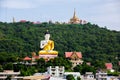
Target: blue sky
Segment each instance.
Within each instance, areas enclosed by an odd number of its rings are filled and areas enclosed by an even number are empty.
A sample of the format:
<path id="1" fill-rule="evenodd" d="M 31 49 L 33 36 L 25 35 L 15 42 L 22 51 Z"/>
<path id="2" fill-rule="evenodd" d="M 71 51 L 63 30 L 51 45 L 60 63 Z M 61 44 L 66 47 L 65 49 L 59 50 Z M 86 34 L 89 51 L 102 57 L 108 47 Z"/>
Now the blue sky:
<path id="1" fill-rule="evenodd" d="M 30 21 L 34 21 L 34 22 L 38 21 L 42 22 L 52 20 L 53 22 L 55 21 L 64 22 L 68 22 L 69 20 L 73 15 L 74 8 L 76 9 L 76 13 L 79 18 L 83 20 L 85 20 L 94 24 L 97 24 L 102 27 L 107 26 L 108 29 L 120 31 L 120 0 L 0 0 L 0 21 L 5 22 L 12 22 L 12 18 L 14 17 L 16 21 L 19 21 L 24 19 Z"/>

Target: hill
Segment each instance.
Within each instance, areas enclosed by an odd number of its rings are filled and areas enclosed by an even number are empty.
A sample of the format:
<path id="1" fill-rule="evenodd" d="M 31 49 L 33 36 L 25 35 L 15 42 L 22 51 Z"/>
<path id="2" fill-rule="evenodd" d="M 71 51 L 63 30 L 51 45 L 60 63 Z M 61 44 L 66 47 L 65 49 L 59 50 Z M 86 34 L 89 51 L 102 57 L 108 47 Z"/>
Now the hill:
<path id="1" fill-rule="evenodd" d="M 49 30 L 51 35 L 51 39 L 54 40 L 55 44 L 55 50 L 59 51 L 59 56 L 64 56 L 64 52 L 69 51 L 78 51 L 82 52 L 83 56 L 83 59 L 86 61 L 91 61 L 96 60 L 110 62 L 115 62 L 116 60 L 120 60 L 120 32 L 118 31 L 111 31 L 106 28 L 101 28 L 97 25 L 88 23 L 88 24 L 81 25 L 83 24 L 57 24 L 49 23 L 45 22 L 40 24 L 34 24 L 30 22 L 20 23 L 22 22 L 12 23 L 6 23 L 0 22 L 0 54 L 6 53 L 7 54 L 14 54 L 22 56 L 29 55 L 31 55 L 31 52 L 35 51 L 37 54 L 40 49 L 39 46 L 40 41 L 44 39 L 44 33 L 47 29 Z"/>

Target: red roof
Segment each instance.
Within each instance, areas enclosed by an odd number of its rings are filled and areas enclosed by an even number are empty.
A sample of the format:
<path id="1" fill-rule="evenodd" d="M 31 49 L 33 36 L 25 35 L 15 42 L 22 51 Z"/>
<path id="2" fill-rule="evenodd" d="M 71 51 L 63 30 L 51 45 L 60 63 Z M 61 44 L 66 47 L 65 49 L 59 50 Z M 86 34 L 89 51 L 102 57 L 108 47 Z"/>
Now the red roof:
<path id="1" fill-rule="evenodd" d="M 35 59 L 39 59 L 39 56 L 34 56 Z"/>
<path id="2" fill-rule="evenodd" d="M 82 58 L 82 56 L 81 52 L 65 52 L 65 56 L 66 58 L 70 58 L 74 53 L 80 58 Z"/>
<path id="3" fill-rule="evenodd" d="M 33 22 L 33 24 L 41 24 L 41 22 L 37 21 L 38 22 Z"/>
<path id="4" fill-rule="evenodd" d="M 20 20 L 20 22 L 26 22 L 26 20 Z"/>
<path id="5" fill-rule="evenodd" d="M 106 69 L 112 69 L 112 63 L 105 63 Z"/>
<path id="6" fill-rule="evenodd" d="M 30 59 L 27 55 L 23 60 L 31 60 L 31 57 Z"/>

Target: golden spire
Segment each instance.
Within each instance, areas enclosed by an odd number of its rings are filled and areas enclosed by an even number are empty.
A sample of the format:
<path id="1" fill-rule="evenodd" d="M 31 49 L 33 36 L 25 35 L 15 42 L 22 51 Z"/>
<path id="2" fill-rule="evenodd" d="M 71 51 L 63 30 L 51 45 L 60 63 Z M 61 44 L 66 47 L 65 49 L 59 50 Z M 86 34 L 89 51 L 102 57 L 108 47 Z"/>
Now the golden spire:
<path id="1" fill-rule="evenodd" d="M 74 13 L 73 18 L 77 18 L 75 8 L 74 9 Z"/>
<path id="2" fill-rule="evenodd" d="M 13 16 L 13 23 L 15 23 L 15 18 Z"/>
<path id="3" fill-rule="evenodd" d="M 75 24 L 76 24 L 80 23 L 80 19 L 76 16 L 76 12 L 74 7 L 74 12 L 73 16 L 70 20 L 70 23 Z"/>

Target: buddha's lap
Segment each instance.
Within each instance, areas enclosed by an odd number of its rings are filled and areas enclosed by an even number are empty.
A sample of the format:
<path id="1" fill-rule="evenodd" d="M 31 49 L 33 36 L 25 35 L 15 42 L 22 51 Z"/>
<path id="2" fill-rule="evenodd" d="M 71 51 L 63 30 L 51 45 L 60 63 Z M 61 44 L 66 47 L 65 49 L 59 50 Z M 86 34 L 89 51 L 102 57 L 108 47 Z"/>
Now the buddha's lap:
<path id="1" fill-rule="evenodd" d="M 58 53 L 58 51 L 52 51 L 43 50 L 39 51 L 39 53 Z"/>

